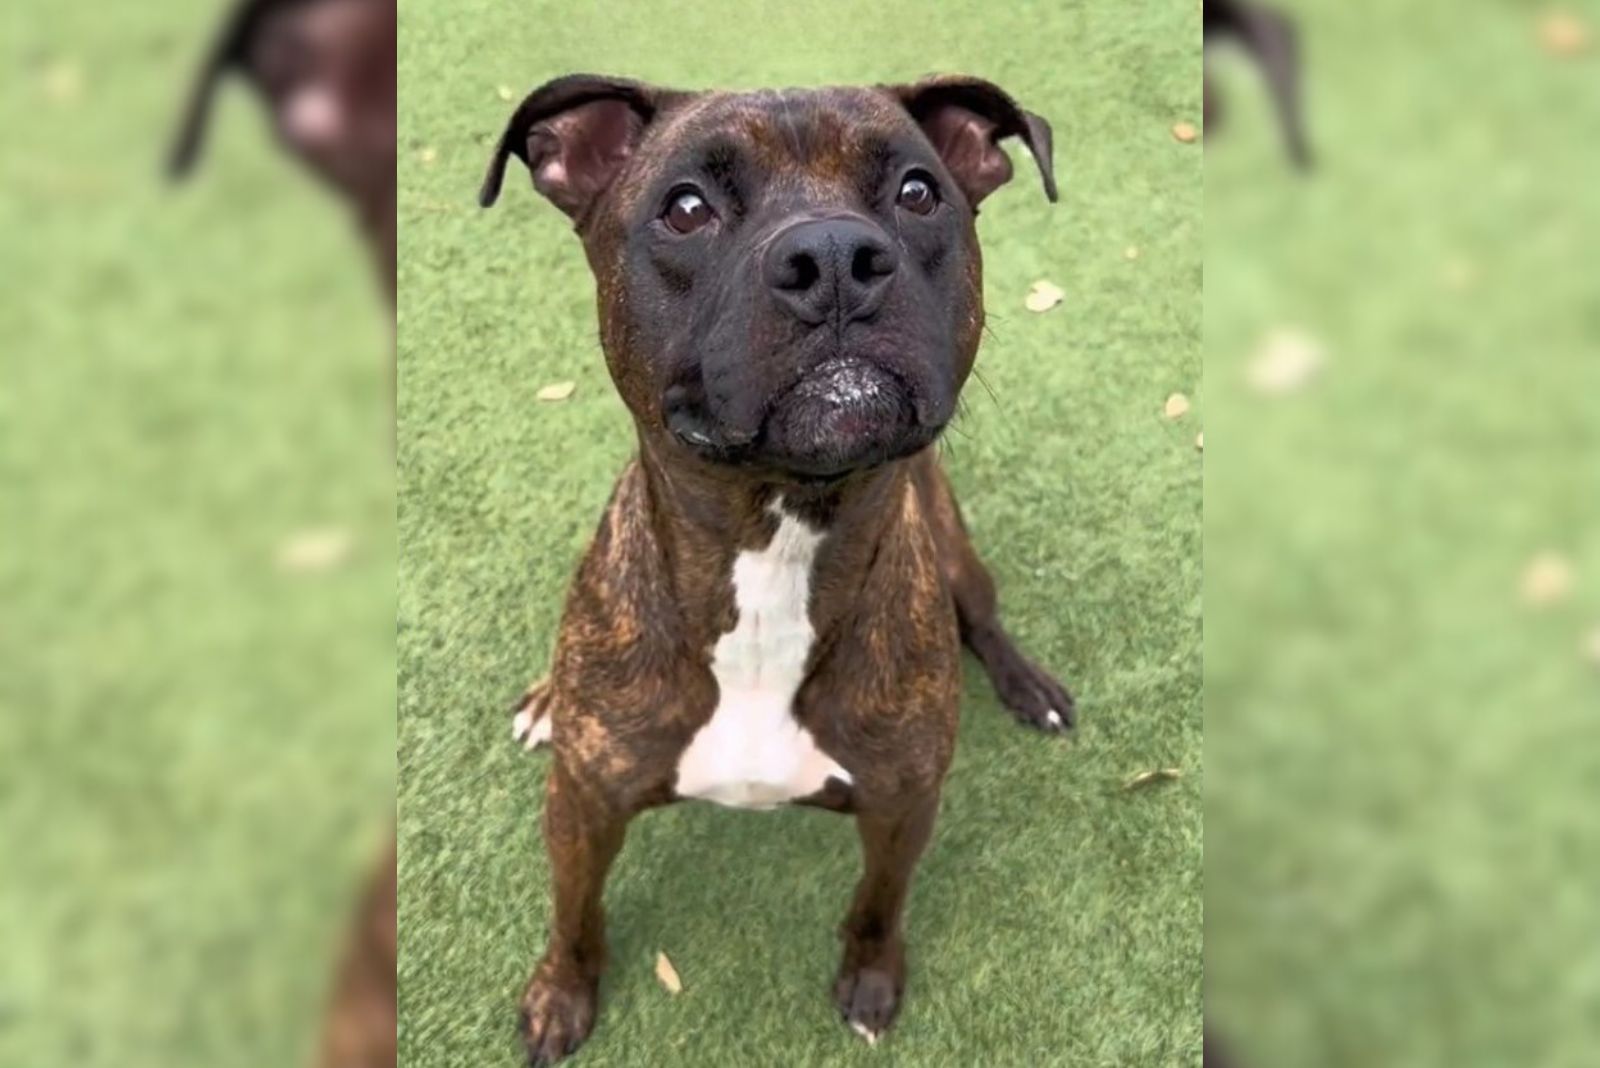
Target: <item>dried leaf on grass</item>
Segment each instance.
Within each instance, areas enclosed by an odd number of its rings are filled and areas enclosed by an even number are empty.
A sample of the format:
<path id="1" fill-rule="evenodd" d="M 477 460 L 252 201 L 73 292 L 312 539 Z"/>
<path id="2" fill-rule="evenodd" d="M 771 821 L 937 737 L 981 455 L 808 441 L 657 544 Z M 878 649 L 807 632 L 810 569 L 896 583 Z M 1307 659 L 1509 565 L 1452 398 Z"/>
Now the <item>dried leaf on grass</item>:
<path id="1" fill-rule="evenodd" d="M 1307 386 L 1320 370 L 1325 360 L 1323 348 L 1315 338 L 1297 329 L 1279 328 L 1266 334 L 1251 360 L 1247 373 L 1248 384 L 1257 392 L 1266 395 L 1282 395 L 1295 392 Z"/>
<path id="2" fill-rule="evenodd" d="M 347 529 L 329 527 L 310 529 L 296 533 L 283 542 L 277 553 L 277 562 L 280 569 L 287 572 L 302 573 L 325 571 L 337 566 L 347 560 L 353 545 L 353 537 Z"/>
<path id="3" fill-rule="evenodd" d="M 1180 768 L 1169 767 L 1142 771 L 1127 778 L 1122 785 L 1123 790 L 1134 790 L 1158 782 L 1181 780 L 1183 773 Z"/>
<path id="4" fill-rule="evenodd" d="M 54 104 L 73 104 L 83 95 L 84 83 L 82 68 L 76 61 L 64 59 L 50 64 L 43 72 L 42 81 L 45 94 Z"/>
<path id="5" fill-rule="evenodd" d="M 1524 568 L 1520 584 L 1521 597 L 1524 603 L 1533 606 L 1547 606 L 1561 601 L 1570 593 L 1574 580 L 1573 570 L 1569 561 L 1558 553 L 1547 551 L 1536 555 Z"/>
<path id="6" fill-rule="evenodd" d="M 1570 58 L 1581 55 L 1588 50 L 1591 42 L 1590 28 L 1580 17 L 1571 11 L 1557 9 L 1547 11 L 1539 18 L 1538 35 L 1541 46 L 1547 54 L 1560 58 Z"/>
<path id="7" fill-rule="evenodd" d="M 1179 419 L 1190 411 L 1191 403 L 1185 394 L 1175 392 L 1168 397 L 1164 406 L 1164 414 L 1166 418 L 1173 420 Z"/>
<path id="8" fill-rule="evenodd" d="M 683 988 L 680 976 L 669 958 L 662 952 L 658 952 L 655 964 L 655 973 L 658 980 L 661 984 L 670 994 L 675 995 L 681 993 Z"/>
<path id="9" fill-rule="evenodd" d="M 1195 441 L 1195 447 L 1197 451 L 1203 451 L 1204 446 L 1203 441 L 1203 430 L 1197 434 Z"/>
<path id="10" fill-rule="evenodd" d="M 497 87 L 497 95 L 503 101 L 509 102 L 513 100 L 515 95 L 511 87 L 503 84 Z"/>
<path id="11" fill-rule="evenodd" d="M 538 400 L 546 402 L 557 402 L 566 400 L 573 395 L 577 384 L 570 380 L 549 384 L 539 389 L 536 394 Z"/>
<path id="12" fill-rule="evenodd" d="M 1064 291 L 1047 280 L 1040 280 L 1033 283 L 1025 300 L 1025 305 L 1028 310 L 1037 313 L 1042 313 L 1058 305 L 1064 297 Z"/>
<path id="13" fill-rule="evenodd" d="M 1198 129 L 1190 122 L 1178 122 L 1172 128 L 1172 136 L 1178 141 L 1186 144 L 1194 142 L 1198 136 Z"/>

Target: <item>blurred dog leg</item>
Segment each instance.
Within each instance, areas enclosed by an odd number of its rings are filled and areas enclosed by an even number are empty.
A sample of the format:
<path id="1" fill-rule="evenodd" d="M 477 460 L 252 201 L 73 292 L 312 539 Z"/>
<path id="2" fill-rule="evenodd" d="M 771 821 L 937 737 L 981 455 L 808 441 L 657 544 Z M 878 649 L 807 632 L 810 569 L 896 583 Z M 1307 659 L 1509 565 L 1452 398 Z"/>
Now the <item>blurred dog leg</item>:
<path id="1" fill-rule="evenodd" d="M 1216 1038 L 1210 1025 L 1206 1024 L 1203 1042 L 1203 1053 L 1202 1068 L 1233 1068 L 1234 1062 L 1228 1057 L 1220 1043 Z"/>
<path id="2" fill-rule="evenodd" d="M 396 854 L 391 846 L 359 908 L 339 970 L 318 1062 L 319 1068 L 393 1068 L 396 1062 Z"/>

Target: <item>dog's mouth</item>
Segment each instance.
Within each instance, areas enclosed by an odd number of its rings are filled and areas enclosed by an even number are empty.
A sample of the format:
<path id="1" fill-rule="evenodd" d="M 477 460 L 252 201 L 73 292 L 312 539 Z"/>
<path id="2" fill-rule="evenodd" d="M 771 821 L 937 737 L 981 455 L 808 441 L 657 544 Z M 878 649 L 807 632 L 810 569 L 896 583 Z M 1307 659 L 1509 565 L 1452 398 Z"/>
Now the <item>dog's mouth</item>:
<path id="1" fill-rule="evenodd" d="M 666 426 L 679 441 L 713 463 L 768 468 L 803 481 L 825 481 L 909 455 L 933 441 L 943 427 L 920 425 L 909 387 L 899 376 L 872 360 L 838 355 L 821 362 L 771 400 L 755 435 L 744 441 L 731 440 L 701 405 L 690 403 L 686 390 L 668 390 L 665 408 Z"/>

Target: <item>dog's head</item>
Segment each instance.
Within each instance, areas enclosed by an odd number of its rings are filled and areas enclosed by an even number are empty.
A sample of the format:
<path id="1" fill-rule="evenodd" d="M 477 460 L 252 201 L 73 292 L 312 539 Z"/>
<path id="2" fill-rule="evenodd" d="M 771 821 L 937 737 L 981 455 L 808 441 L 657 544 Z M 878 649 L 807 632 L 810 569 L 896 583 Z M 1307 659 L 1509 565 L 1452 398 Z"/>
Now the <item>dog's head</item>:
<path id="1" fill-rule="evenodd" d="M 260 95 L 270 112 L 278 139 L 316 173 L 347 197 L 360 203 L 392 201 L 395 157 L 395 71 L 396 8 L 394 0 L 239 0 L 226 18 L 197 75 L 170 162 L 171 174 L 180 178 L 192 169 L 201 150 L 214 96 L 225 74 L 237 70 Z"/>
<path id="2" fill-rule="evenodd" d="M 642 430 L 661 446 L 782 478 L 823 479 L 907 455 L 931 443 L 949 421 L 977 350 L 983 322 L 980 255 L 974 225 L 979 203 L 1013 174 L 1001 140 L 1016 136 L 1031 152 L 1054 201 L 1050 126 L 988 81 L 961 77 L 936 78 L 910 85 L 737 93 L 686 93 L 603 77 L 573 76 L 552 81 L 527 97 L 511 118 L 488 169 L 479 200 L 486 207 L 498 198 L 509 157 L 527 165 L 535 188 L 574 220 L 597 280 L 602 343 L 613 379 Z"/>

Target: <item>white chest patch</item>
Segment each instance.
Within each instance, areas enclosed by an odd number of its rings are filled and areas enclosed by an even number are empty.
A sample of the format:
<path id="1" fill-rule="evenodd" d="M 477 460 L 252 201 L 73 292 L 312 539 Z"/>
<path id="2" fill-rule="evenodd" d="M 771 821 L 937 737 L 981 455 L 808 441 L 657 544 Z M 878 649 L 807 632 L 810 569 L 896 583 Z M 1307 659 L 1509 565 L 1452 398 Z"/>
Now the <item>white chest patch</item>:
<path id="1" fill-rule="evenodd" d="M 819 791 L 830 776 L 849 785 L 851 776 L 817 747 L 811 735 L 793 717 L 792 708 L 815 636 L 808 614 L 811 573 L 816 551 L 824 536 L 797 519 L 774 507 L 781 524 L 766 549 L 739 553 L 732 575 L 738 617 L 734 629 L 720 636 L 713 650 L 712 668 L 721 694 L 712 718 L 698 731 L 678 763 L 676 789 L 679 796 L 701 798 L 736 807 L 767 808 Z"/>

